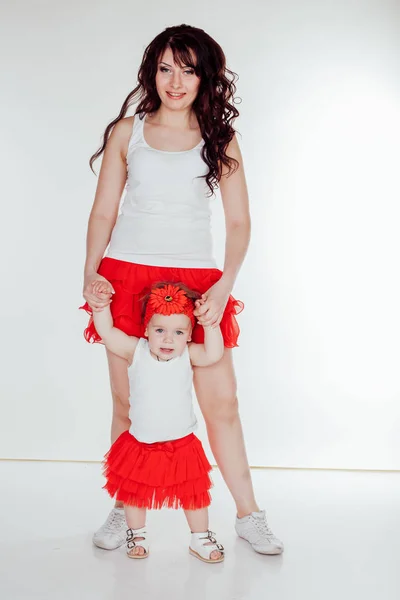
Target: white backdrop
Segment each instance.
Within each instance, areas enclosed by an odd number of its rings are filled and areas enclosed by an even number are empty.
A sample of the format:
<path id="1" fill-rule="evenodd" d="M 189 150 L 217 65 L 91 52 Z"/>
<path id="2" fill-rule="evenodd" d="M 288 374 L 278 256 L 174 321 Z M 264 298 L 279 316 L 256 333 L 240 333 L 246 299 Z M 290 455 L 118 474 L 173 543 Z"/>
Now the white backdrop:
<path id="1" fill-rule="evenodd" d="M 252 245 L 234 291 L 247 305 L 240 318 L 242 333 L 239 348 L 235 352 L 241 412 L 251 465 L 345 468 L 400 469 L 399 419 L 400 295 L 398 264 L 400 247 L 399 228 L 399 5 L 394 1 L 251 0 L 236 7 L 229 1 L 192 3 L 177 1 L 147 5 L 124 0 L 18 1 L 1 6 L 1 155 L 2 174 L 1 263 L 2 273 L 0 458 L 100 460 L 108 447 L 111 402 L 103 347 L 87 345 L 82 336 L 87 316 L 76 308 L 80 305 L 86 226 L 97 183 L 87 164 L 107 123 L 118 113 L 121 103 L 134 85 L 144 47 L 163 27 L 184 22 L 205 28 L 225 49 L 230 67 L 240 74 L 241 118 L 237 121 L 250 192 L 253 227 Z M 220 203 L 216 200 L 214 221 L 215 249 L 221 265 L 223 248 L 223 224 Z"/>

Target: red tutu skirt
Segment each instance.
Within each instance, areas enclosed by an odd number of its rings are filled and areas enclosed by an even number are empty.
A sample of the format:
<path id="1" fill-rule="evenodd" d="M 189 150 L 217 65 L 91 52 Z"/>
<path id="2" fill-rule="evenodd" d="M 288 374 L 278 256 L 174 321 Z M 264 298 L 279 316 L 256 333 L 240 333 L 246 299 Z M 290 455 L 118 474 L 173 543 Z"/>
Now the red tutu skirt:
<path id="1" fill-rule="evenodd" d="M 105 257 L 101 262 L 98 272 L 111 283 L 115 291 L 110 308 L 115 326 L 131 336 L 144 337 L 144 328 L 142 322 L 142 299 L 149 292 L 152 285 L 162 281 L 167 281 L 176 283 L 181 282 L 194 291 L 203 294 L 222 277 L 222 272 L 217 269 L 185 268 L 177 268 L 146 266 Z M 230 348 L 236 347 L 240 331 L 236 318 L 237 314 L 243 310 L 244 304 L 230 296 L 220 325 L 225 347 Z M 94 326 L 91 309 L 86 302 L 81 308 L 87 311 L 91 316 L 87 327 L 84 332 L 85 339 L 89 342 L 102 342 Z M 192 337 L 194 343 L 204 343 L 204 330 L 200 325 L 196 324 L 193 330 Z"/>
<path id="2" fill-rule="evenodd" d="M 201 509 L 210 505 L 211 499 L 209 490 L 213 486 L 209 474 L 212 468 L 205 455 L 201 442 L 193 433 L 181 439 L 150 444 L 140 442 L 126 430 L 114 443 L 105 457 L 104 472 L 106 483 L 104 487 L 111 496 L 125 504 L 149 509 L 172 508 L 181 508 L 189 510 Z"/>

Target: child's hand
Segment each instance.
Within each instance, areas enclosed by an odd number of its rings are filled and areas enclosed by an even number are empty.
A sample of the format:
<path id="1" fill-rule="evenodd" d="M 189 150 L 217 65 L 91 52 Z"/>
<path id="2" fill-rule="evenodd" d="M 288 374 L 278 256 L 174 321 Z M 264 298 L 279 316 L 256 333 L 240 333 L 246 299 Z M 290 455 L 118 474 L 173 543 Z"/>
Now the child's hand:
<path id="1" fill-rule="evenodd" d="M 97 296 L 99 296 L 103 294 L 110 295 L 114 293 L 113 287 L 111 285 L 108 281 L 105 281 L 97 280 L 92 283 L 92 292 Z"/>
<path id="2" fill-rule="evenodd" d="M 104 301 L 109 300 L 110 302 L 112 301 L 111 297 L 114 292 L 113 288 L 108 281 L 97 280 L 92 283 L 92 292 L 99 300 Z"/>
<path id="3" fill-rule="evenodd" d="M 83 292 L 83 297 L 89 305 L 93 312 L 100 312 L 107 306 L 110 304 L 112 295 L 114 290 L 109 282 L 101 275 L 97 273 L 91 273 L 93 274 L 86 275 L 84 279 Z M 102 293 L 96 284 L 105 284 L 106 287 L 100 289 L 107 289 L 107 293 Z M 94 289 L 99 290 L 95 293 Z"/>
<path id="4" fill-rule="evenodd" d="M 214 328 L 220 325 L 230 294 L 230 290 L 223 281 L 221 278 L 195 303 L 196 306 L 194 314 L 198 321 L 198 323 L 204 327 L 210 326 Z"/>
<path id="5" fill-rule="evenodd" d="M 199 320 L 196 315 L 196 312 L 200 307 L 202 305 L 205 303 L 205 299 L 201 298 L 196 299 L 194 303 L 195 309 L 194 313 L 195 317 L 195 320 L 196 324 L 201 324 Z"/>
<path id="6" fill-rule="evenodd" d="M 194 303 L 195 305 L 195 309 L 199 309 L 199 307 L 205 303 L 205 299 L 202 297 L 197 299 L 196 299 Z"/>

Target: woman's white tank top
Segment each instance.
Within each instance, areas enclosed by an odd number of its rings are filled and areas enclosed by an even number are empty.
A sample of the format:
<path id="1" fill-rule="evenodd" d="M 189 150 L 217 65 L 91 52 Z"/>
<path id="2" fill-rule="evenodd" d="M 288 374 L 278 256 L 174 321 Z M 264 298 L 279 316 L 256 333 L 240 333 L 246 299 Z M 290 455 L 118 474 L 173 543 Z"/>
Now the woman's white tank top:
<path id="1" fill-rule="evenodd" d="M 145 116 L 136 114 L 126 157 L 128 173 L 126 187 L 126 193 L 119 216 L 112 233 L 109 249 L 106 256 L 120 260 L 148 265 L 188 268 L 215 268 L 216 264 L 213 255 L 211 228 L 211 214 L 210 201 L 206 194 L 209 189 L 204 178 L 198 178 L 208 172 L 208 167 L 201 157 L 201 151 L 204 144 L 203 140 L 191 150 L 178 152 L 161 151 L 150 147 L 145 140 L 143 132 L 145 120 Z"/>
<path id="2" fill-rule="evenodd" d="M 192 396 L 193 372 L 187 347 L 182 355 L 167 361 L 157 361 L 152 356 L 146 339 L 140 338 L 134 354 L 133 362 L 128 369 L 128 373 L 130 389 L 130 406 L 129 417 L 131 421 L 130 433 L 141 442 L 151 443 L 183 438 L 197 429 L 197 420 L 194 414 Z"/>

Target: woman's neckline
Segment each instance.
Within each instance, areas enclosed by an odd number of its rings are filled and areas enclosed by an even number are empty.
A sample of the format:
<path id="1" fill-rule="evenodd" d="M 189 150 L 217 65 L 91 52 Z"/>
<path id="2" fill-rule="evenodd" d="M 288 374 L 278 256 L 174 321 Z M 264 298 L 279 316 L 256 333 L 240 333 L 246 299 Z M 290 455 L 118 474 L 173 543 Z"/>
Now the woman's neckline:
<path id="1" fill-rule="evenodd" d="M 144 127 L 146 123 L 146 119 L 147 115 L 146 114 L 143 116 L 142 123 L 142 138 L 145 146 L 150 149 L 156 152 L 158 152 L 166 154 L 182 154 L 186 153 L 191 152 L 197 149 L 203 144 L 204 140 L 202 138 L 196 146 L 192 148 L 187 150 L 177 151 L 173 151 L 161 150 L 153 147 L 148 144 L 145 138 L 144 131 Z"/>

